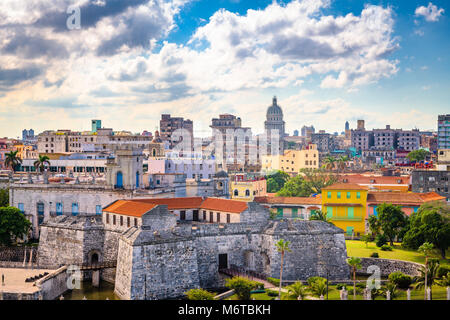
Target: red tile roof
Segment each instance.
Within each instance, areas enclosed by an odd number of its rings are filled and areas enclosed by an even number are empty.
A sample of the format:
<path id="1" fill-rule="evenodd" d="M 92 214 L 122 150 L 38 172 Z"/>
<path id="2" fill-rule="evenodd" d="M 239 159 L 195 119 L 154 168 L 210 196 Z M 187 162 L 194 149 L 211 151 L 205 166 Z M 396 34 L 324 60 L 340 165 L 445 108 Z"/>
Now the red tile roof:
<path id="1" fill-rule="evenodd" d="M 133 199 L 129 201 L 144 203 L 149 203 L 157 205 L 167 205 L 169 210 L 188 209 L 199 208 L 203 201 L 203 197 L 185 197 L 181 198 L 157 198 L 137 199 Z"/>
<path id="2" fill-rule="evenodd" d="M 361 186 L 357 184 L 347 183 L 336 183 L 332 185 L 325 188 L 322 188 L 322 190 L 368 190 L 368 188 L 364 186 Z"/>
<path id="3" fill-rule="evenodd" d="M 373 175 L 351 174 L 347 174 L 341 177 L 341 182 L 345 183 L 356 184 L 378 184 L 385 185 L 383 184 L 396 185 L 409 185 L 410 181 L 410 176 L 385 176 Z M 346 180 L 346 182 L 343 181 Z"/>
<path id="4" fill-rule="evenodd" d="M 261 197 L 256 197 L 255 196 L 254 201 L 260 203 L 281 204 L 298 204 L 300 205 L 305 204 L 321 204 L 321 196 L 313 197 L 275 197 L 263 196 Z"/>
<path id="5" fill-rule="evenodd" d="M 447 198 L 441 196 L 435 192 L 425 193 L 414 193 L 392 192 L 369 192 L 367 200 L 368 205 L 375 204 L 387 203 L 391 203 L 395 205 L 417 205 L 419 206 L 426 202 L 435 201 L 443 201 Z"/>
<path id="6" fill-rule="evenodd" d="M 104 209 L 105 212 L 131 216 L 140 217 L 155 207 L 157 205 L 150 203 L 138 202 L 127 200 L 117 200 Z"/>
<path id="7" fill-rule="evenodd" d="M 241 213 L 247 209 L 248 207 L 247 203 L 243 201 L 230 200 L 226 199 L 212 198 L 206 198 L 201 205 L 200 209 L 220 211 L 226 212 L 237 213 Z"/>
<path id="8" fill-rule="evenodd" d="M 142 199 L 122 200 L 118 200 L 106 207 L 103 211 L 111 213 L 140 217 L 158 205 L 167 205 L 169 210 L 192 209 L 199 209 L 210 210 L 234 213 L 241 213 L 247 209 L 248 207 L 246 202 L 226 199 L 210 198 L 203 199 L 202 197 L 186 197 L 182 198 L 158 198 Z"/>

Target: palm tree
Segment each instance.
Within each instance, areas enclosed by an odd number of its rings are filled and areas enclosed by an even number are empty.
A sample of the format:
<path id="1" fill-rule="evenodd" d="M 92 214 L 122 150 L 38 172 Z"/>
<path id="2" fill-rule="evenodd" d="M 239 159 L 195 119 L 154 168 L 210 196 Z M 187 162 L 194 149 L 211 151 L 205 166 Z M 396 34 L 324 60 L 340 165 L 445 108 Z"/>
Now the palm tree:
<path id="1" fill-rule="evenodd" d="M 4 160 L 5 166 L 11 167 L 14 173 L 16 171 L 18 164 L 19 166 L 22 162 L 22 158 L 21 160 L 18 156 L 17 157 L 18 151 L 11 151 L 10 153 L 6 153 L 5 156 L 5 162 Z"/>
<path id="2" fill-rule="evenodd" d="M 288 291 L 290 297 L 302 300 L 307 296 L 307 287 L 304 285 L 299 281 L 298 281 L 293 284 L 287 287 Z"/>
<path id="3" fill-rule="evenodd" d="M 339 170 L 344 170 L 346 167 L 348 161 L 350 160 L 348 156 L 342 156 L 337 159 L 337 165 Z"/>
<path id="4" fill-rule="evenodd" d="M 428 269 L 427 271 L 428 265 L 428 257 L 430 254 L 433 248 L 433 244 L 432 243 L 424 242 L 418 249 L 418 251 L 424 254 L 425 258 L 425 264 L 424 271 L 424 275 L 428 275 Z M 427 284 L 427 280 L 428 276 L 424 276 L 424 300 L 426 300 Z"/>
<path id="5" fill-rule="evenodd" d="M 437 274 L 439 267 L 439 261 L 435 259 L 431 259 L 433 260 L 430 260 L 429 266 L 425 265 L 424 267 L 419 270 L 420 274 L 419 276 L 415 277 L 415 282 L 416 284 L 414 288 L 419 289 L 423 287 L 425 288 L 425 299 L 426 301 L 426 296 L 427 284 L 430 288 L 430 299 L 432 299 L 432 286 L 435 281 L 438 277 L 437 278 Z"/>
<path id="6" fill-rule="evenodd" d="M 335 166 L 336 159 L 333 157 L 329 155 L 323 159 L 323 163 L 322 167 L 323 167 L 328 170 L 333 170 Z"/>
<path id="7" fill-rule="evenodd" d="M 447 275 L 444 275 L 441 280 L 436 281 L 436 282 L 439 286 L 446 287 L 450 287 L 450 272 L 448 272 Z"/>
<path id="8" fill-rule="evenodd" d="M 280 275 L 279 291 L 279 295 L 278 297 L 281 301 L 281 291 L 282 281 L 283 265 L 284 255 L 286 251 L 291 252 L 291 250 L 289 247 L 290 241 L 286 241 L 283 239 L 281 239 L 276 243 L 277 251 L 281 253 Z"/>
<path id="9" fill-rule="evenodd" d="M 331 223 L 330 221 L 331 219 L 327 217 L 327 213 L 326 212 L 322 210 L 319 210 L 315 212 L 315 214 L 310 216 L 310 220 L 315 220 L 322 221 L 326 222 Z"/>
<path id="10" fill-rule="evenodd" d="M 44 155 L 39 155 L 39 159 L 36 160 L 33 165 L 34 165 L 35 168 L 40 172 L 44 171 L 46 163 L 48 165 L 50 165 L 50 159 L 48 156 Z"/>
<path id="11" fill-rule="evenodd" d="M 361 259 L 357 257 L 352 257 L 348 259 L 347 258 L 347 263 L 352 267 L 353 279 L 353 298 L 355 301 L 356 297 L 356 270 L 361 268 L 362 267 L 361 263 Z"/>

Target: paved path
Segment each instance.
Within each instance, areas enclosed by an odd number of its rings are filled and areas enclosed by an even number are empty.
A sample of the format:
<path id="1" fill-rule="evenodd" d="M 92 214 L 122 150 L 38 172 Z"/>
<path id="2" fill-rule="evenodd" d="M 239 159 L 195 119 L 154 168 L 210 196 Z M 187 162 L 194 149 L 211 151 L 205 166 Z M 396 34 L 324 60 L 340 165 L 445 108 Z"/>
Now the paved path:
<path id="1" fill-rule="evenodd" d="M 34 286 L 34 282 L 25 282 L 26 278 L 42 274 L 46 272 L 50 273 L 55 270 L 39 269 L 32 269 L 10 268 L 0 268 L 0 291 L 4 292 L 13 293 L 33 293 L 38 291 L 38 287 Z M 5 282 L 2 286 L 1 279 L 2 275 L 4 275 Z"/>

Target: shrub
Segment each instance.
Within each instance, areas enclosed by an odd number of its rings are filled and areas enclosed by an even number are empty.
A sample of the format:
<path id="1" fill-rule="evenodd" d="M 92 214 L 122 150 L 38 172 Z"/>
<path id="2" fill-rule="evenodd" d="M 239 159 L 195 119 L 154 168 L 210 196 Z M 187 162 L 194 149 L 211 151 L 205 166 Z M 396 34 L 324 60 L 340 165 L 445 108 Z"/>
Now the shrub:
<path id="1" fill-rule="evenodd" d="M 255 282 L 256 286 L 256 290 L 264 290 L 264 284 L 260 282 Z"/>
<path id="2" fill-rule="evenodd" d="M 370 256 L 370 257 L 375 258 L 379 258 L 379 254 L 377 252 L 373 252 Z"/>
<path id="3" fill-rule="evenodd" d="M 344 284 L 337 284 L 336 287 L 337 290 L 342 290 L 344 287 L 347 291 L 347 286 Z"/>
<path id="4" fill-rule="evenodd" d="M 275 278 L 268 277 L 267 280 L 270 283 L 276 286 L 279 286 L 280 282 L 280 280 Z"/>
<path id="5" fill-rule="evenodd" d="M 191 300 L 214 300 L 214 294 L 202 289 L 191 289 L 185 293 L 188 299 Z"/>
<path id="6" fill-rule="evenodd" d="M 251 295 L 251 291 L 257 287 L 259 283 L 240 277 L 234 277 L 231 279 L 227 279 L 226 282 L 226 287 L 233 289 L 240 300 L 250 300 Z"/>
<path id="7" fill-rule="evenodd" d="M 382 234 L 380 234 L 376 236 L 375 241 L 377 247 L 381 247 L 386 244 L 387 244 L 387 240 L 388 241 L 386 236 Z"/>
<path id="8" fill-rule="evenodd" d="M 268 290 L 267 293 L 268 296 L 273 297 L 278 297 L 278 295 L 279 293 L 275 291 L 271 290 Z"/>
<path id="9" fill-rule="evenodd" d="M 408 289 L 412 282 L 412 278 L 410 276 L 406 275 L 401 272 L 394 272 L 390 274 L 388 278 L 390 282 L 391 282 L 401 289 Z"/>
<path id="10" fill-rule="evenodd" d="M 325 278 L 317 277 L 317 279 L 310 284 L 310 287 L 313 294 L 319 297 L 320 296 L 325 294 L 326 293 L 327 285 L 327 281 Z"/>
<path id="11" fill-rule="evenodd" d="M 438 268 L 437 273 L 437 277 L 440 278 L 441 278 L 446 275 L 450 272 L 450 266 L 446 265 L 442 265 Z"/>
<path id="12" fill-rule="evenodd" d="M 324 280 L 326 284 L 326 279 L 322 277 L 317 276 L 313 276 L 313 277 L 308 278 L 307 282 L 310 287 L 312 287 L 312 285 L 318 281 L 320 281 Z"/>
<path id="13" fill-rule="evenodd" d="M 382 246 L 381 245 L 381 250 L 384 251 L 392 251 L 393 249 L 392 247 L 386 244 Z"/>

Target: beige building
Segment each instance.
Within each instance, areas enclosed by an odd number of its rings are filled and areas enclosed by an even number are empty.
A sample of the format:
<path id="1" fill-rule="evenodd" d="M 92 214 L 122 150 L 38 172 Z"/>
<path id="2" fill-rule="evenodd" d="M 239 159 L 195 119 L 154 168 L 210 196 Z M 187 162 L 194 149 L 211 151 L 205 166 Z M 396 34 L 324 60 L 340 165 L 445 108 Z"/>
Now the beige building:
<path id="1" fill-rule="evenodd" d="M 319 153 L 317 149 L 317 145 L 313 144 L 309 144 L 301 150 L 285 150 L 284 155 L 280 155 L 266 156 L 262 157 L 262 169 L 261 169 L 263 173 L 268 173 L 273 171 L 280 170 L 290 174 L 296 174 L 300 172 L 300 169 L 306 168 L 317 169 L 319 168 Z"/>

